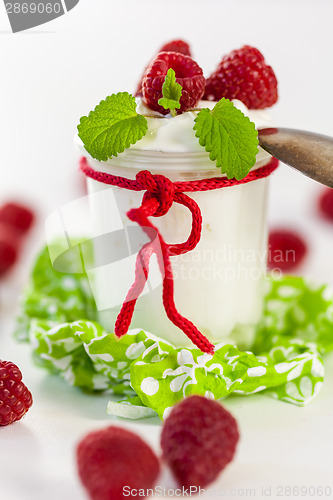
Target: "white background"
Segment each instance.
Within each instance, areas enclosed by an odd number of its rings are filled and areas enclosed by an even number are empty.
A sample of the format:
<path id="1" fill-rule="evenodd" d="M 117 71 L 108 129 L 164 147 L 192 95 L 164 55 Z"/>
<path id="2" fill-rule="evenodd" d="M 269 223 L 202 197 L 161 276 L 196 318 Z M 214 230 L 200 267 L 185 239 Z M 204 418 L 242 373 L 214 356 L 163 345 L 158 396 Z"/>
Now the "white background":
<path id="1" fill-rule="evenodd" d="M 29 272 L 29 265 L 43 238 L 43 223 L 49 213 L 83 194 L 82 179 L 76 170 L 77 154 L 73 145 L 73 138 L 78 120 L 107 95 L 122 90 L 134 90 L 144 67 L 154 53 L 164 42 L 180 37 L 191 42 L 193 55 L 208 76 L 225 53 L 246 43 L 258 47 L 275 70 L 279 81 L 279 103 L 271 110 L 276 124 L 324 133 L 333 136 L 332 61 L 333 37 L 332 31 L 333 5 L 331 1 L 205 0 L 171 0 L 167 2 L 140 0 L 80 0 L 78 6 L 66 15 L 41 27 L 13 35 L 2 2 L 0 6 L 0 121 L 1 154 L 0 159 L 0 203 L 11 198 L 21 199 L 35 207 L 40 219 L 26 255 L 16 272 L 0 284 L 0 358 L 9 359 L 19 364 L 35 399 L 33 407 L 21 423 L 0 429 L 0 499 L 15 500 L 69 499 L 78 500 L 86 498 L 76 477 L 74 455 L 75 442 L 88 431 L 106 425 L 112 420 L 104 415 L 108 397 L 89 396 L 34 367 L 27 346 L 17 345 L 11 338 L 17 295 Z M 242 436 L 236 460 L 214 485 L 228 497 L 236 497 L 233 488 L 244 490 L 244 495 L 262 497 L 261 487 L 271 488 L 271 498 L 278 498 L 276 486 L 329 485 L 333 488 L 331 477 L 333 356 L 326 359 L 326 382 L 317 399 L 307 408 L 299 408 L 258 396 L 246 399 L 232 398 L 224 402 L 238 420 Z M 316 207 L 321 186 L 284 166 L 272 177 L 269 216 L 270 226 L 295 228 L 303 234 L 310 247 L 309 257 L 299 272 L 319 282 L 333 283 L 333 226 L 319 218 Z M 157 419 L 139 423 L 117 422 L 137 431 L 147 439 L 157 451 L 161 425 Z"/>

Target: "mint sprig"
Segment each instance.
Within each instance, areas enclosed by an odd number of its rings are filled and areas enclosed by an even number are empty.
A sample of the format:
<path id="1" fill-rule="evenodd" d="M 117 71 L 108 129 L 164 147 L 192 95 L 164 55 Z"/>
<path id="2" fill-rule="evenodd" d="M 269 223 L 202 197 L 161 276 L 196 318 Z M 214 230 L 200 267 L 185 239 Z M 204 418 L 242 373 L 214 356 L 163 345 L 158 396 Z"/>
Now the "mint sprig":
<path id="1" fill-rule="evenodd" d="M 135 97 L 126 92 L 109 95 L 105 100 L 101 101 L 89 115 L 81 118 L 78 127 L 79 136 L 89 154 L 98 160 L 104 161 L 121 153 L 139 140 L 146 134 L 148 127 L 146 118 L 136 112 L 136 104 Z"/>
<path id="2" fill-rule="evenodd" d="M 222 98 L 212 109 L 204 108 L 198 114 L 195 120 L 194 129 L 199 140 L 200 145 L 209 153 L 209 157 L 212 161 L 216 161 L 216 167 L 221 168 L 221 172 L 226 174 L 228 178 L 235 178 L 239 180 L 243 179 L 249 172 L 255 163 L 258 150 L 258 135 L 254 123 L 239 110 L 228 99 Z"/>
<path id="3" fill-rule="evenodd" d="M 176 81 L 175 71 L 171 68 L 169 68 L 162 87 L 162 93 L 163 97 L 158 100 L 158 104 L 167 110 L 169 109 L 172 116 L 175 116 L 176 114 L 175 110 L 181 108 L 180 100 L 182 93 L 182 86 L 178 83 Z"/>

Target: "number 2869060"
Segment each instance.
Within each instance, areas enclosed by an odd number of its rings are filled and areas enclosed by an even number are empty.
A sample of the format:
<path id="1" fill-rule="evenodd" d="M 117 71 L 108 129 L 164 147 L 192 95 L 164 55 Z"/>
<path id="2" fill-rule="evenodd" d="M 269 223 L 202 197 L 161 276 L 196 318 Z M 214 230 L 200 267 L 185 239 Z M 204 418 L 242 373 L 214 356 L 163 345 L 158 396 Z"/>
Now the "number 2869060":
<path id="1" fill-rule="evenodd" d="M 62 6 L 60 2 L 51 3 L 33 2 L 29 3 L 25 2 L 24 3 L 12 2 L 8 2 L 4 5 L 8 14 L 43 14 L 45 13 L 50 14 L 54 13 L 55 14 L 60 14 L 62 11 Z"/>

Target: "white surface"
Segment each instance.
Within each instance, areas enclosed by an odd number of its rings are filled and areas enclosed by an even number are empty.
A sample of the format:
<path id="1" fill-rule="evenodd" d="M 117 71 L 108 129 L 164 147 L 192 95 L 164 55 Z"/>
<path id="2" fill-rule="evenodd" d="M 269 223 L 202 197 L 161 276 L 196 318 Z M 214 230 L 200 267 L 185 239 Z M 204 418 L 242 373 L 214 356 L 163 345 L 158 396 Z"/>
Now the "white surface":
<path id="1" fill-rule="evenodd" d="M 35 245 L 13 277 L 1 283 L 0 356 L 18 363 L 34 396 L 34 405 L 21 423 L 0 429 L 0 497 L 9 500 L 80 500 L 86 498 L 76 477 L 73 447 L 80 437 L 90 430 L 107 425 L 113 420 L 105 415 L 108 397 L 88 396 L 33 366 L 27 346 L 17 345 L 11 338 L 17 293 L 28 273 L 28 263 L 43 233 L 43 219 L 53 210 L 82 194 L 79 174 L 75 173 L 76 155 L 72 141 L 78 118 L 95 106 L 96 102 L 112 92 L 133 89 L 146 63 L 156 48 L 172 38 L 183 37 L 191 42 L 194 55 L 207 74 L 213 69 L 223 54 L 246 43 L 257 45 L 276 72 L 280 87 L 280 102 L 272 111 L 277 124 L 333 135 L 332 65 L 331 61 L 333 4 L 329 1 L 220 1 L 171 0 L 167 3 L 143 0 L 81 0 L 78 6 L 65 16 L 29 32 L 11 35 L 2 2 L 0 8 L 1 77 L 0 84 L 1 181 L 0 186 L 1 201 L 13 195 L 28 200 L 40 210 L 40 228 L 35 233 Z M 236 459 L 214 486 L 226 497 L 264 497 L 261 488 L 272 488 L 270 498 L 280 498 L 276 486 L 333 486 L 331 477 L 333 360 L 332 355 L 326 359 L 326 381 L 318 397 L 305 409 L 261 397 L 232 398 L 224 402 L 238 420 L 242 436 Z M 272 226 L 287 225 L 303 232 L 311 247 L 311 253 L 300 272 L 320 282 L 333 283 L 332 251 L 333 245 L 333 227 L 318 218 L 315 208 L 320 186 L 283 166 L 273 177 L 269 215 Z M 161 424 L 155 419 L 138 423 L 116 422 L 140 433 L 157 451 Z M 281 497 L 288 497 L 288 490 L 283 490 Z"/>

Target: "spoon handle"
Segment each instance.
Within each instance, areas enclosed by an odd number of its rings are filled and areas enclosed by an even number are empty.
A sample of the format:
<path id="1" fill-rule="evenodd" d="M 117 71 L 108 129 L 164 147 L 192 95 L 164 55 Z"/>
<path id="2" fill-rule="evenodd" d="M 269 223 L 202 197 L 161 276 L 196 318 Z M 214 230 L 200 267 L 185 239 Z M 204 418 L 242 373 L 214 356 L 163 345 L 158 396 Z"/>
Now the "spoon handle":
<path id="1" fill-rule="evenodd" d="M 322 135 L 309 132 L 284 128 L 267 128 L 258 130 L 259 145 L 270 154 L 289 166 L 294 168 L 309 177 L 329 187 L 333 188 L 333 138 Z"/>

